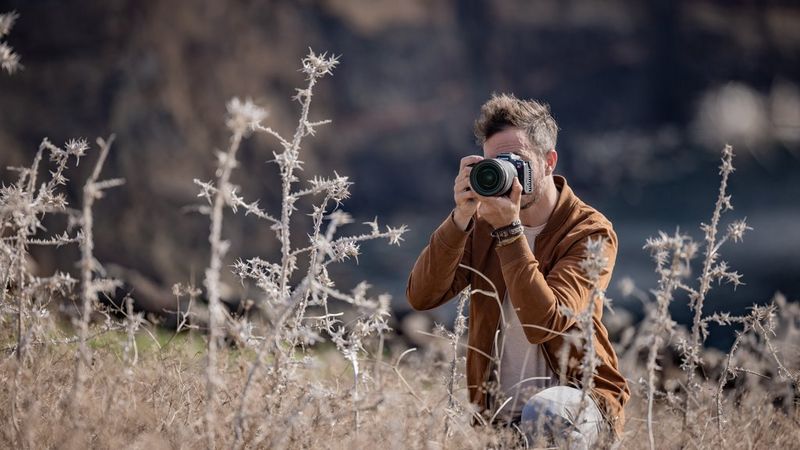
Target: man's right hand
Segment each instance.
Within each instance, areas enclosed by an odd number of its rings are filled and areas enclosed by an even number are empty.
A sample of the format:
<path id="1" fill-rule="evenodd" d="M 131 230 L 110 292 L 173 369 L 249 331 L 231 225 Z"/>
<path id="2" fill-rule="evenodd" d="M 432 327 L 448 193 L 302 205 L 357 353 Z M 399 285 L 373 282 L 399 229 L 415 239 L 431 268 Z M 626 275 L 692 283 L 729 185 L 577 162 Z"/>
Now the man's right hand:
<path id="1" fill-rule="evenodd" d="M 453 214 L 453 218 L 457 226 L 462 230 L 466 230 L 472 217 L 477 210 L 480 203 L 477 195 L 470 189 L 470 173 L 471 169 L 470 165 L 478 162 L 485 158 L 477 155 L 470 155 L 461 159 L 460 164 L 460 170 L 454 182 L 454 198 L 456 206 Z"/>

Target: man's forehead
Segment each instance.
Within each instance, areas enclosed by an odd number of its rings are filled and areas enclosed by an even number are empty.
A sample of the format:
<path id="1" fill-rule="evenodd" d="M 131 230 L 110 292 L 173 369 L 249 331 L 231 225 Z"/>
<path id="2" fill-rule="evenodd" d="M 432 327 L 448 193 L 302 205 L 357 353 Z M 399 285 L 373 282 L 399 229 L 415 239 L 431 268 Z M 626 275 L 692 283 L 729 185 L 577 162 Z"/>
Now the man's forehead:
<path id="1" fill-rule="evenodd" d="M 484 152 L 488 155 L 494 156 L 500 153 L 513 153 L 525 158 L 529 158 L 532 156 L 529 147 L 528 140 L 523 130 L 516 128 L 508 128 L 491 136 L 483 145 Z"/>

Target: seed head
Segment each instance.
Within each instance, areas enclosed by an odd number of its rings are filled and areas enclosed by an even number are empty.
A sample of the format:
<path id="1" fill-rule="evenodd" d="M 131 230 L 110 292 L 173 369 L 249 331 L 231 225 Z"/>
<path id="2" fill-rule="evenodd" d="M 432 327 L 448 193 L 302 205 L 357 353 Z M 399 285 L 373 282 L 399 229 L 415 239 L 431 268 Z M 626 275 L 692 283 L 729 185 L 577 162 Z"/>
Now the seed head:
<path id="1" fill-rule="evenodd" d="M 736 221 L 728 225 L 728 232 L 731 237 L 735 243 L 743 240 L 743 235 L 746 230 L 751 230 L 753 229 L 746 224 L 746 218 Z"/>
<path id="2" fill-rule="evenodd" d="M 323 53 L 318 55 L 313 52 L 313 50 L 309 49 L 309 53 L 302 61 L 303 66 L 301 70 L 307 75 L 308 79 L 315 79 L 320 78 L 323 76 L 332 74 L 332 70 L 339 64 L 339 57 L 337 56 L 327 57 L 327 53 Z"/>
<path id="3" fill-rule="evenodd" d="M 245 101 L 241 101 L 238 97 L 233 97 L 226 106 L 228 114 L 226 124 L 233 132 L 238 133 L 246 134 L 254 129 L 268 115 L 266 110 L 254 104 L 249 97 Z"/>
<path id="4" fill-rule="evenodd" d="M 0 37 L 7 35 L 11 30 L 16 20 L 19 16 L 15 11 L 10 13 L 0 14 Z"/>

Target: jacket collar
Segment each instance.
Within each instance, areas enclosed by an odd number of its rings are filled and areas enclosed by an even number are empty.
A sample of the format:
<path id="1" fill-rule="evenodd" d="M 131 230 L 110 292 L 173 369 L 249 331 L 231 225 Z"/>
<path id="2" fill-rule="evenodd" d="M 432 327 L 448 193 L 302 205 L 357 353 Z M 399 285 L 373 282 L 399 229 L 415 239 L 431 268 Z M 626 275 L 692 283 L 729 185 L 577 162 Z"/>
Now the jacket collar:
<path id="1" fill-rule="evenodd" d="M 577 198 L 564 177 L 560 175 L 553 175 L 553 181 L 559 193 L 555 207 L 545 226 L 540 235 L 546 235 L 551 233 L 560 228 L 570 215 L 573 209 L 573 205 L 577 200 Z"/>

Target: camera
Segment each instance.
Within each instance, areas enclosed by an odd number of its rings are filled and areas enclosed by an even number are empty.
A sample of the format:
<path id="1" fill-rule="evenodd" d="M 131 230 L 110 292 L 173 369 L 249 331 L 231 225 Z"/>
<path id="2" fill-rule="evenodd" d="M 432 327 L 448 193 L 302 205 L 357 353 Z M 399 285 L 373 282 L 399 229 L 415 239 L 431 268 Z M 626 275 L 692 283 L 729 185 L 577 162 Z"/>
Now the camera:
<path id="1" fill-rule="evenodd" d="M 470 186 L 473 191 L 482 196 L 502 196 L 510 193 L 514 177 L 518 177 L 522 186 L 522 194 L 529 194 L 533 192 L 533 176 L 530 162 L 522 159 L 518 155 L 511 153 L 499 153 L 496 158 L 485 159 L 477 163 L 471 164 L 472 169 L 470 173 Z"/>

